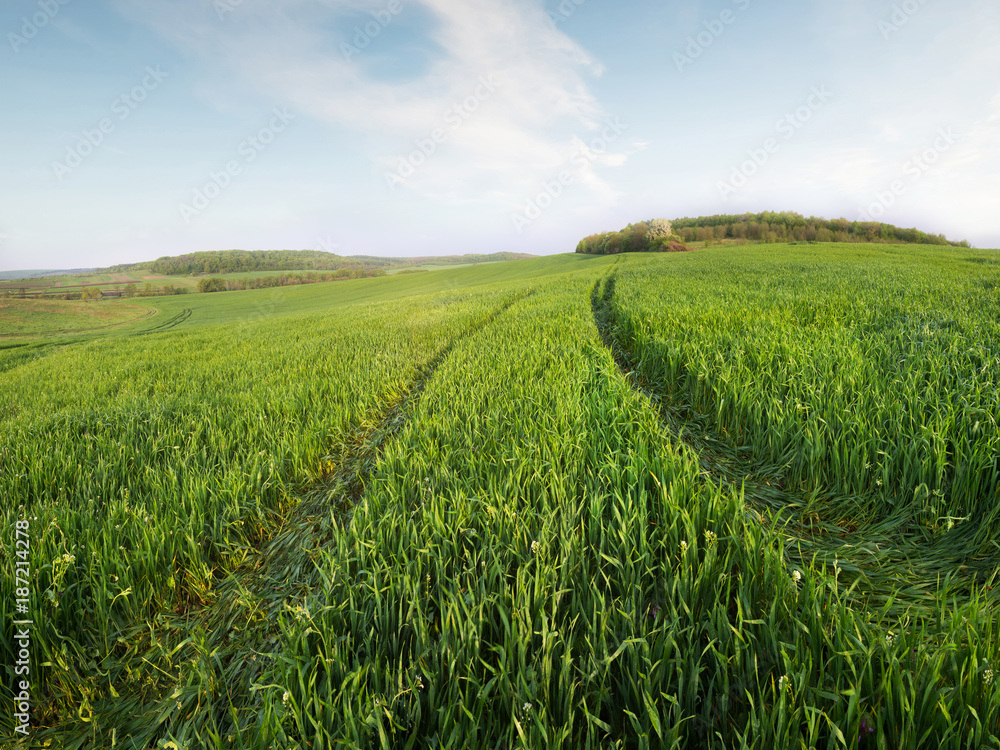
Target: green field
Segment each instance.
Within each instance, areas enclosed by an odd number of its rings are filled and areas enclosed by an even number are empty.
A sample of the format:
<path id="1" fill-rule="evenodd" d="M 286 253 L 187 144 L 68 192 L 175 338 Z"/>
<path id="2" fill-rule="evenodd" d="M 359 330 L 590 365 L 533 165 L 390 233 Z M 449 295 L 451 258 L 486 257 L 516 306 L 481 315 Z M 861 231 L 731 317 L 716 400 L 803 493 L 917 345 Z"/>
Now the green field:
<path id="1" fill-rule="evenodd" d="M 155 314 L 155 309 L 122 300 L 114 300 L 98 305 L 81 301 L 0 299 L 0 339 L 64 333 L 75 333 L 114 328 L 132 323 Z"/>
<path id="2" fill-rule="evenodd" d="M 307 270 L 272 270 L 167 275 L 161 274 L 147 268 L 125 269 L 111 268 L 92 273 L 43 276 L 35 278 L 10 280 L 0 279 L 0 299 L 7 295 L 34 294 L 38 293 L 56 296 L 71 293 L 80 293 L 84 288 L 93 287 L 106 291 L 124 291 L 127 285 L 134 284 L 137 292 L 141 293 L 149 284 L 158 295 L 164 285 L 193 292 L 197 289 L 198 282 L 207 275 L 234 281 L 273 277 L 283 274 L 305 276 L 313 271 Z M 345 259 L 345 268 L 381 268 L 390 275 L 405 271 L 424 271 L 451 270 L 510 261 L 492 260 L 461 262 L 463 258 L 477 256 L 457 256 L 435 259 L 413 258 L 370 258 L 363 256 L 361 260 Z M 331 273 L 336 269 L 316 270 L 315 273 Z M 495 258 L 496 254 L 477 257 Z"/>
<path id="3" fill-rule="evenodd" d="M 1000 748 L 1000 608 L 1000 253 L 952 247 L 818 244 L 711 247 L 688 253 L 562 256 L 296 287 L 93 303 L 74 312 L 16 310 L 34 329 L 14 331 L 7 315 L 0 340 L 0 508 L 4 521 L 0 614 L 3 629 L 0 746 L 15 748 L 701 748 Z M 30 616 L 31 737 L 14 732 L 15 620 Z M 104 322 L 86 315 L 108 308 L 120 317 Z M 31 572 L 26 586 L 14 572 L 26 560 Z M 18 529 L 30 550 L 17 556 Z"/>

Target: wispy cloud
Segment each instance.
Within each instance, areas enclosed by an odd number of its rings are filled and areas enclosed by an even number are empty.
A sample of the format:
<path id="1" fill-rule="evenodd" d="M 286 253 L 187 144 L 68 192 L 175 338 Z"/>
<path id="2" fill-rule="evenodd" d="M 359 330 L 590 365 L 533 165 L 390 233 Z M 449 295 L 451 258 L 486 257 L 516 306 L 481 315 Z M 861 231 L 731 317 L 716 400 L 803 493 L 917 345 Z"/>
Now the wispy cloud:
<path id="1" fill-rule="evenodd" d="M 394 169 L 400 155 L 411 152 L 416 142 L 441 127 L 446 114 L 474 94 L 483 75 L 493 76 L 497 89 L 474 115 L 465 119 L 406 186 L 433 195 L 474 192 L 515 195 L 570 160 L 576 141 L 601 127 L 605 114 L 587 86 L 588 77 L 602 75 L 602 66 L 586 50 L 555 26 L 537 0 L 400 0 L 401 8 L 391 22 L 434 49 L 422 62 L 421 75 L 400 80 L 373 72 L 370 56 L 392 57 L 394 51 L 388 30 L 356 54 L 346 55 L 334 38 L 350 45 L 353 31 L 377 13 L 387 11 L 388 0 L 290 0 L 280 3 L 244 0 L 221 18 L 213 5 L 202 0 L 119 0 L 120 12 L 157 30 L 184 52 L 241 79 L 241 83 L 321 122 L 367 134 L 372 162 L 381 170 Z M 603 158 L 605 167 L 623 163 L 625 156 Z M 597 177 L 587 181 L 602 189 Z M 229 86 L 220 75 L 219 88 Z"/>

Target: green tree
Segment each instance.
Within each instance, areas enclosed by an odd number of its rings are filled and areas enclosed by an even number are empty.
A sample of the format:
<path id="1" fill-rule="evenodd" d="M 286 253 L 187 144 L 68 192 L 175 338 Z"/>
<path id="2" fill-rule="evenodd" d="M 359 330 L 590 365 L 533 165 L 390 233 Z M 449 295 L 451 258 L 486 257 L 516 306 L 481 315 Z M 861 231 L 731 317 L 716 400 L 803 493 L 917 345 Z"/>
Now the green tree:
<path id="1" fill-rule="evenodd" d="M 209 278 L 203 278 L 198 281 L 197 288 L 198 292 L 211 292 L 226 291 L 227 287 L 226 280 L 219 277 L 213 277 Z"/>

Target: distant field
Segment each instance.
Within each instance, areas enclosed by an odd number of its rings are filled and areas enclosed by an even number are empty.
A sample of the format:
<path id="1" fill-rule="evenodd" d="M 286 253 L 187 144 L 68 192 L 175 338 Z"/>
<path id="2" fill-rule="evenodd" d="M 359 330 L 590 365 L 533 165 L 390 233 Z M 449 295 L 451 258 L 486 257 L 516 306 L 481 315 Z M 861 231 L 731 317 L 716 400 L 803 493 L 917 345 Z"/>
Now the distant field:
<path id="1" fill-rule="evenodd" d="M 217 323 L 254 323 L 266 318 L 327 310 L 352 304 L 382 301 L 507 281 L 521 281 L 535 276 L 575 270 L 594 260 L 577 254 L 518 261 L 445 268 L 430 274 L 410 274 L 265 289 L 88 302 L 52 300 L 0 300 L 0 305 L 9 304 L 9 316 L 0 307 L 0 336 L 28 335 L 46 332 L 68 332 L 116 324 L 115 334 L 126 335 L 147 330 L 157 330 L 162 326 L 188 328 Z M 69 326 L 64 315 L 73 315 L 75 322 Z M 242 274 L 246 276 L 270 274 Z"/>
<path id="2" fill-rule="evenodd" d="M 49 325 L 76 310 L 73 327 L 0 340 L 0 514 L 4 528 L 24 530 L 34 576 L 18 576 L 13 531 L 0 541 L 0 664 L 15 664 L 14 620 L 31 614 L 33 744 L 17 741 L 9 711 L 0 712 L 0 745 L 5 747 L 246 748 L 1000 748 L 1000 270 L 997 252 L 945 247 L 823 244 L 710 247 L 685 253 L 562 256 L 332 283 L 49 307 L 28 300 L 1 316 Z M 149 311 L 96 331 L 99 312 Z M 9 679 L 0 684 L 4 706 L 14 697 Z"/>
<path id="3" fill-rule="evenodd" d="M 91 274 L 0 282 L 0 294 L 7 290 L 16 293 L 22 289 L 33 291 L 43 290 L 47 293 L 55 294 L 80 291 L 86 286 L 96 286 L 102 289 L 123 289 L 129 283 L 135 284 L 139 292 L 148 283 L 159 289 L 166 284 L 175 287 L 183 287 L 194 291 L 201 276 L 169 276 L 152 274 L 143 271 L 108 274 Z M 306 274 L 306 271 L 281 272 L 277 271 L 218 274 L 210 275 L 228 279 L 246 279 L 280 275 L 281 273 Z"/>
<path id="4" fill-rule="evenodd" d="M 275 270 L 248 272 L 220 273 L 192 275 L 161 275 L 145 270 L 108 273 L 91 273 L 11 280 L 0 279 L 0 297 L 6 292 L 17 294 L 22 291 L 50 294 L 78 293 L 86 287 L 96 287 L 103 290 L 123 289 L 129 284 L 134 284 L 140 292 L 148 283 L 158 290 L 165 285 L 195 290 L 200 279 L 209 276 L 233 280 L 271 277 L 284 274 L 307 275 L 310 270 L 281 271 Z M 407 266 L 386 268 L 386 273 L 391 275 L 407 269 L 428 270 L 449 270 L 511 261 L 489 261 L 482 263 L 453 263 L 426 261 Z M 315 273 L 325 273 L 332 272 L 320 270 Z"/>
<path id="5" fill-rule="evenodd" d="M 449 264 L 431 263 L 421 263 L 410 266 L 405 266 L 398 268 L 388 269 L 386 274 L 390 275 L 397 274 L 403 271 L 410 270 L 424 270 L 426 271 L 472 267 L 476 267 L 495 263 L 510 262 L 508 261 L 490 261 L 482 263 Z"/>

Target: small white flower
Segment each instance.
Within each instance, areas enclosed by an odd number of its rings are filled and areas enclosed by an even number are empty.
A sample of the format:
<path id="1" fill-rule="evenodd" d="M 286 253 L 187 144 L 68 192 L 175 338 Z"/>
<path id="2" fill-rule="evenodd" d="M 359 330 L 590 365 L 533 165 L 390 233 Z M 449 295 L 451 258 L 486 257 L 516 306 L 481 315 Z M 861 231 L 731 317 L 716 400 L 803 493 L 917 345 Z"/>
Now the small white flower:
<path id="1" fill-rule="evenodd" d="M 688 545 L 689 546 L 687 542 L 682 540 L 680 543 L 680 551 L 682 555 L 686 553 L 688 549 Z"/>
<path id="2" fill-rule="evenodd" d="M 991 668 L 984 671 L 983 677 L 983 681 L 985 685 L 992 685 L 994 678 L 994 673 Z"/>
<path id="3" fill-rule="evenodd" d="M 705 530 L 704 535 L 705 541 L 708 548 L 713 548 L 717 543 L 717 536 L 714 532 Z"/>
<path id="4" fill-rule="evenodd" d="M 418 676 L 416 680 L 417 687 L 422 690 L 424 686 L 422 681 L 422 677 Z"/>
<path id="5" fill-rule="evenodd" d="M 282 701 L 283 703 L 287 703 L 289 697 L 289 693 L 287 691 L 283 693 Z"/>
<path id="6" fill-rule="evenodd" d="M 894 643 L 895 639 L 894 635 L 890 633 L 885 636 L 885 642 L 887 647 L 891 647 Z"/>
<path id="7" fill-rule="evenodd" d="M 782 675 L 778 681 L 778 689 L 779 693 L 785 692 L 786 690 L 790 690 L 790 683 L 789 679 L 786 675 Z"/>
<path id="8" fill-rule="evenodd" d="M 523 705 L 522 709 L 525 713 L 526 712 L 530 711 L 533 707 L 531 703 L 527 702 L 526 701 Z"/>
<path id="9" fill-rule="evenodd" d="M 540 545 L 537 541 L 533 541 L 531 545 L 531 550 L 532 554 L 536 554 L 538 550 Z"/>
<path id="10" fill-rule="evenodd" d="M 802 578 L 800 571 L 794 569 L 791 575 L 792 580 L 796 585 L 800 583 Z"/>

